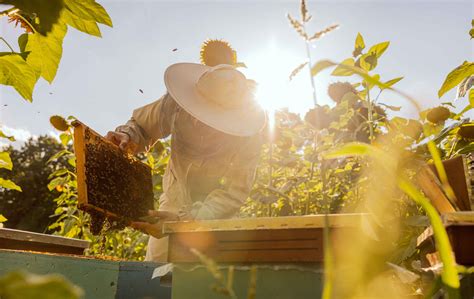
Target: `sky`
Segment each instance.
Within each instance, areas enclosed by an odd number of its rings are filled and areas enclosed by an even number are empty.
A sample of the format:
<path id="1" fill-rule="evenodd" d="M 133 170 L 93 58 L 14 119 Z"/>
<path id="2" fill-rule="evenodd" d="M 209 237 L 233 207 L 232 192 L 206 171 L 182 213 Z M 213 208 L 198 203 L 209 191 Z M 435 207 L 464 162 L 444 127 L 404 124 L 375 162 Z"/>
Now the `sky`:
<path id="1" fill-rule="evenodd" d="M 295 67 L 306 60 L 305 44 L 289 25 L 285 14 L 299 15 L 299 1 L 249 1 L 206 1 L 98 0 L 109 12 L 114 24 L 113 28 L 101 26 L 102 38 L 92 37 L 70 28 L 64 42 L 62 60 L 55 80 L 51 85 L 42 79 L 35 87 L 33 103 L 26 102 L 10 87 L 0 86 L 0 125 L 6 133 L 14 134 L 20 142 L 31 136 L 54 133 L 48 120 L 51 115 L 73 115 L 102 134 L 126 122 L 134 109 L 157 99 L 165 92 L 163 73 L 169 65 L 179 62 L 199 62 L 199 49 L 203 41 L 209 38 L 221 38 L 227 40 L 237 52 L 238 60 L 248 65 L 243 71 L 249 77 L 259 82 L 261 104 L 268 108 L 289 107 L 290 111 L 304 114 L 313 104 L 308 73 L 304 71 L 289 83 L 288 76 Z M 308 8 L 313 17 L 308 27 L 311 34 L 332 24 L 339 24 L 341 28 L 312 44 L 311 57 L 313 62 L 323 59 L 340 61 L 351 56 L 357 32 L 363 35 L 367 46 L 384 41 L 390 41 L 390 46 L 380 60 L 377 69 L 383 81 L 402 76 L 403 80 L 397 85 L 399 89 L 416 98 L 425 109 L 454 99 L 454 91 L 438 100 L 437 92 L 447 74 L 465 60 L 473 61 L 474 45 L 467 35 L 474 12 L 474 1 L 391 1 L 387 0 L 361 1 L 308 1 Z M 331 77 L 328 70 L 315 78 L 319 104 L 333 105 L 326 92 L 328 83 L 347 80 L 347 77 Z M 410 104 L 395 94 L 387 92 L 381 96 L 381 103 L 404 107 L 397 115 L 416 118 L 416 113 Z M 20 32 L 2 18 L 0 22 L 0 35 L 13 44 Z M 454 102 L 460 109 L 466 105 L 467 100 L 462 99 Z"/>

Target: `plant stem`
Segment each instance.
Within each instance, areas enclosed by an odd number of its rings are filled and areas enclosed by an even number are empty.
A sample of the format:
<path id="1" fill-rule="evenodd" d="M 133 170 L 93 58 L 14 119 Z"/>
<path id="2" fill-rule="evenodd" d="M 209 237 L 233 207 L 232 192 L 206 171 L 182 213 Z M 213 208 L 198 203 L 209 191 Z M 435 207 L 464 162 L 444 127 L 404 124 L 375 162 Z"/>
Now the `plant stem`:
<path id="1" fill-rule="evenodd" d="M 368 111 L 368 121 L 367 121 L 369 125 L 369 138 L 371 145 L 373 141 L 374 140 L 373 123 L 373 115 L 372 111 L 373 107 L 372 106 L 372 102 L 370 98 L 370 89 L 367 85 L 366 89 L 367 93 Z M 368 86 L 368 83 L 367 84 Z"/>
<path id="2" fill-rule="evenodd" d="M 310 42 L 307 40 L 305 40 L 306 52 L 308 64 L 307 63 L 310 78 L 312 89 L 313 94 L 313 98 L 314 106 L 316 107 L 318 104 L 317 99 L 317 95 L 315 86 L 314 77 L 311 72 L 312 62 L 310 51 Z M 303 21 L 303 26 L 304 32 L 306 35 L 306 29 L 305 24 Z"/>
<path id="3" fill-rule="evenodd" d="M 8 42 L 2 37 L 0 37 L 0 41 L 1 39 L 10 49 L 12 53 L 16 52 L 14 50 Z"/>

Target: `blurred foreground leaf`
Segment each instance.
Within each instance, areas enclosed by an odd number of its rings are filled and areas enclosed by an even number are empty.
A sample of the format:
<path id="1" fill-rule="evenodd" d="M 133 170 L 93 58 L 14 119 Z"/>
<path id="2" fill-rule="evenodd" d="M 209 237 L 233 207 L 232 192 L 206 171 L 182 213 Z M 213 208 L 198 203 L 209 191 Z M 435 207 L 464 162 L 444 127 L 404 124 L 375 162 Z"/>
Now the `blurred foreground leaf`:
<path id="1" fill-rule="evenodd" d="M 39 298 L 44 299 L 78 299 L 82 297 L 83 291 L 78 287 L 74 285 L 59 274 L 38 275 L 22 272 L 12 272 L 0 278 L 0 298 L 13 299 L 35 299 Z"/>

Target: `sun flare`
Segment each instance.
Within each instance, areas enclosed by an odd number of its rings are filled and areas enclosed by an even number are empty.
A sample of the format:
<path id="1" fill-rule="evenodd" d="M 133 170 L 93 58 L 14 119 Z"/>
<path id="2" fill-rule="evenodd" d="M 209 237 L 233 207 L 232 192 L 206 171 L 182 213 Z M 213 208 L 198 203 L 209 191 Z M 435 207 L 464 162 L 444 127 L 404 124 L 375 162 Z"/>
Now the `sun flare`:
<path id="1" fill-rule="evenodd" d="M 301 62 L 302 57 L 296 53 L 278 47 L 274 44 L 270 44 L 260 51 L 256 51 L 251 55 L 242 59 L 246 64 L 248 68 L 242 70 L 248 78 L 256 80 L 258 84 L 256 98 L 260 105 L 269 113 L 270 121 L 274 111 L 281 108 L 288 107 L 290 111 L 301 113 L 308 109 L 312 103 L 311 92 L 311 87 L 308 76 L 305 68 L 297 77 L 290 81 L 289 76 L 294 67 Z"/>

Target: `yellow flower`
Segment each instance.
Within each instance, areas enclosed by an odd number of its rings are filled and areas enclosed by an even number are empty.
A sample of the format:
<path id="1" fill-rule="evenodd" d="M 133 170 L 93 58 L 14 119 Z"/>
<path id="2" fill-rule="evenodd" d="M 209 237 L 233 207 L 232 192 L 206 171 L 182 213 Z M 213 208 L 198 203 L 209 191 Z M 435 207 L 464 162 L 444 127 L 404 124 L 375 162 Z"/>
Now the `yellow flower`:
<path id="1" fill-rule="evenodd" d="M 236 51 L 232 48 L 228 42 L 221 40 L 214 40 L 210 39 L 205 41 L 201 47 L 200 56 L 200 60 L 202 64 L 209 66 L 215 66 L 220 64 L 237 65 L 237 58 Z"/>

